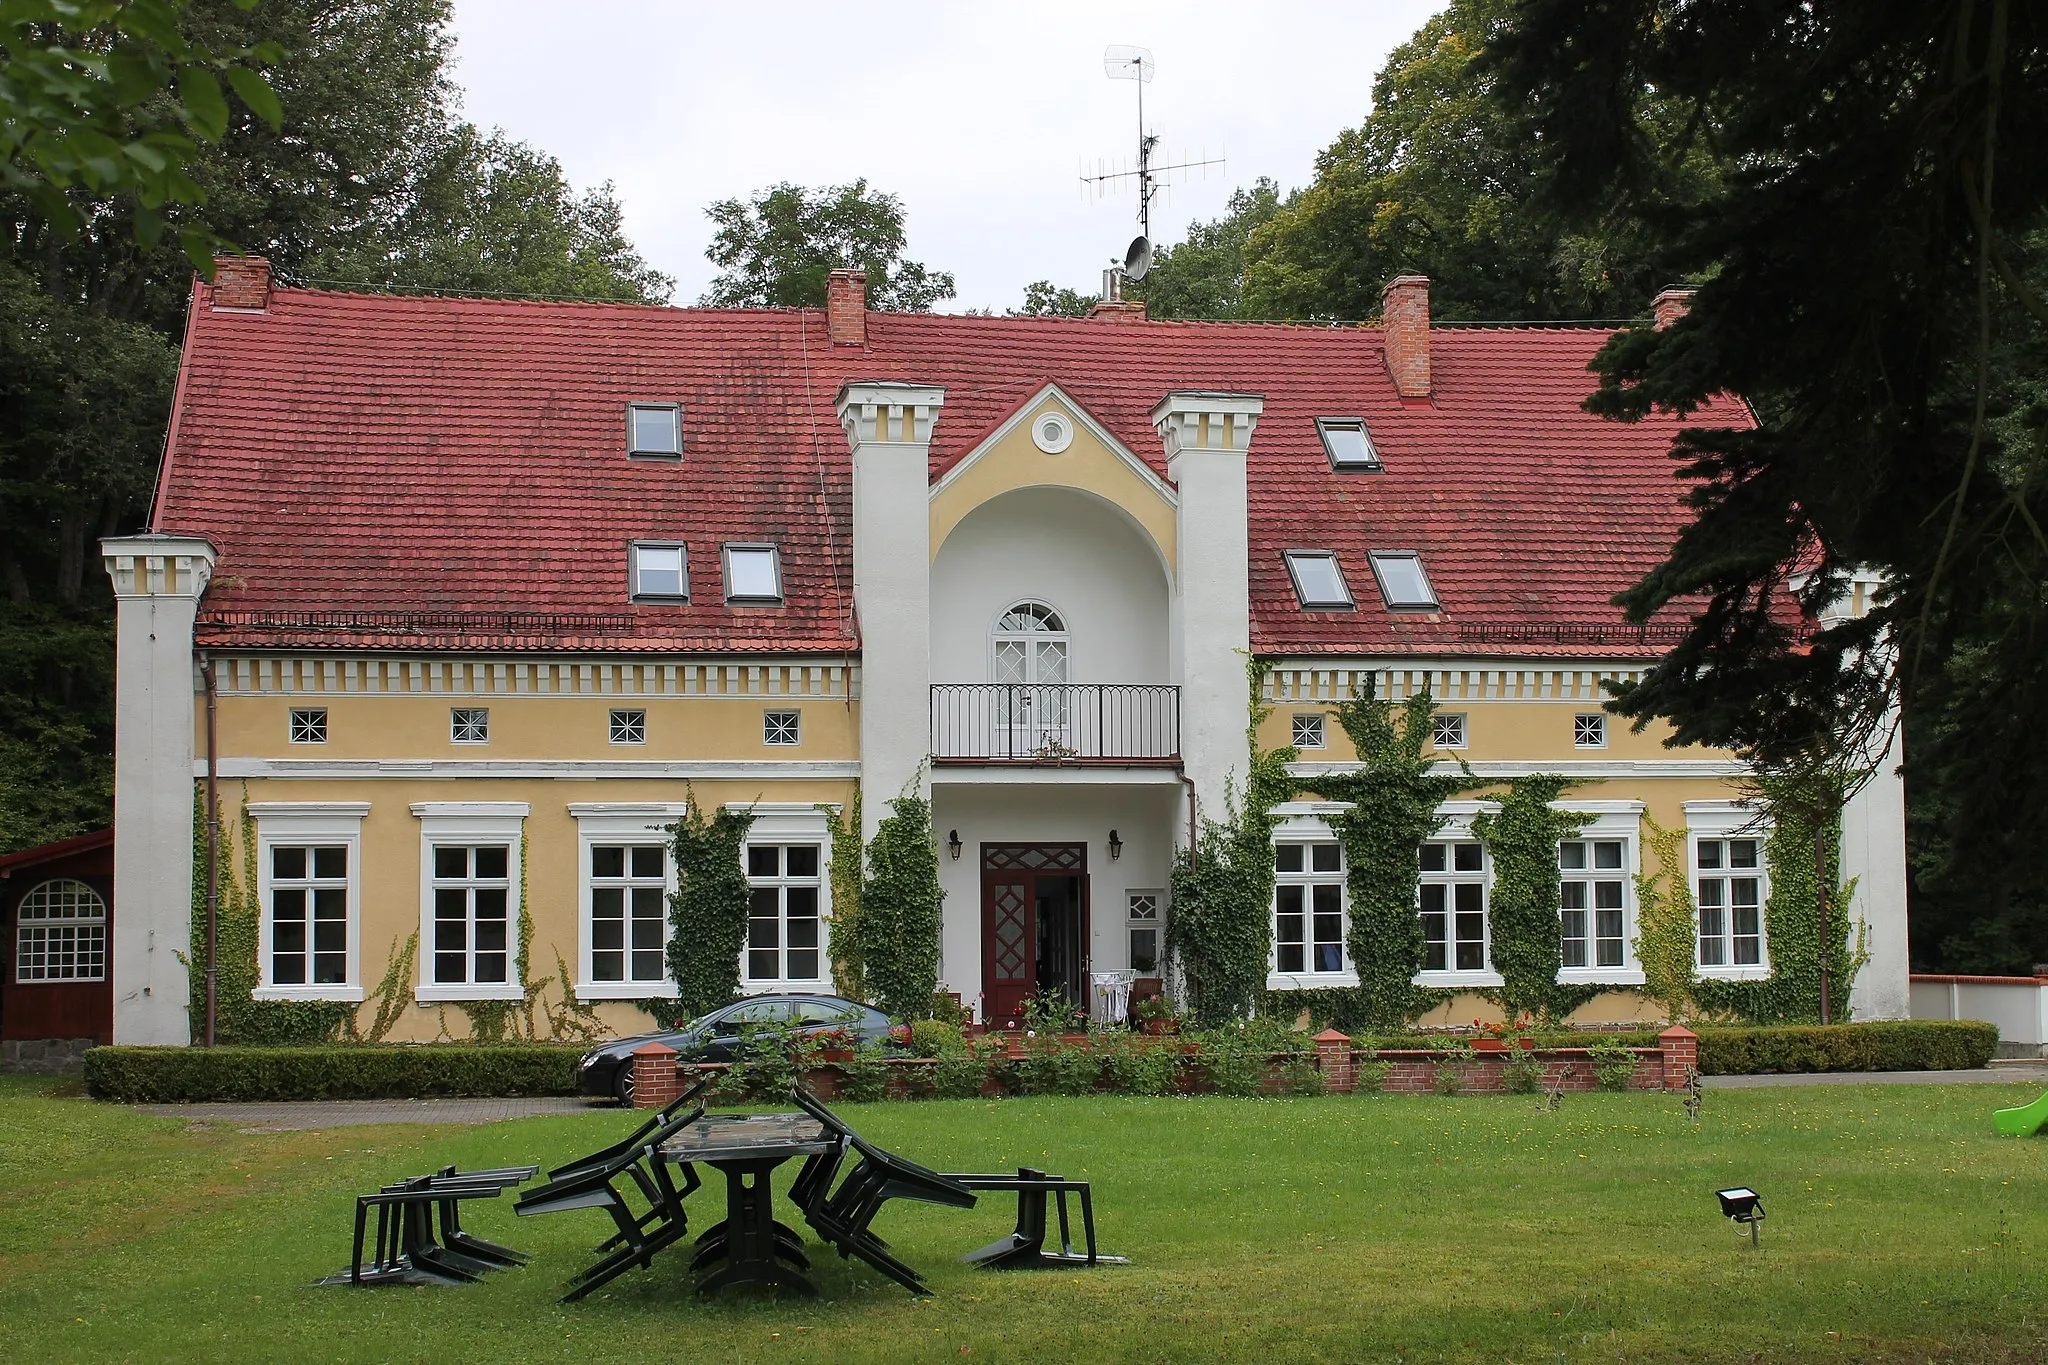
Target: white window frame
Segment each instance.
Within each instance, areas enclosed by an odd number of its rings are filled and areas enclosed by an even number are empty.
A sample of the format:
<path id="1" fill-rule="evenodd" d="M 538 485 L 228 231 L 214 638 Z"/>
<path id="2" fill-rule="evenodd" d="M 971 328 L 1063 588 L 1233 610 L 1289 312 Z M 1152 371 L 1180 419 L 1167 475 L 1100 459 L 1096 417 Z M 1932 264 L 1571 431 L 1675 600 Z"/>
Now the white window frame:
<path id="1" fill-rule="evenodd" d="M 1320 750 L 1328 747 L 1327 713 L 1317 712 L 1296 712 L 1290 718 L 1290 736 L 1291 748 Z M 1312 739 L 1304 738 L 1303 729 L 1304 724 L 1311 725 L 1313 733 Z"/>
<path id="2" fill-rule="evenodd" d="M 665 829 L 685 814 L 687 803 L 574 803 L 567 806 L 568 813 L 578 821 L 578 957 L 576 995 L 582 1000 L 631 1000 L 676 997 L 678 991 L 673 979 L 665 975 L 660 982 L 601 982 L 594 980 L 592 904 L 593 850 L 596 846 L 664 846 L 671 841 Z M 673 856 L 664 855 L 665 897 L 675 892 L 677 885 Z M 673 929 L 665 920 L 664 950 Z"/>
<path id="3" fill-rule="evenodd" d="M 757 978 L 747 975 L 748 948 L 744 938 L 740 950 L 740 980 L 744 993 L 834 993 L 829 947 L 831 919 L 831 821 L 836 817 L 837 807 L 821 808 L 813 803 L 728 803 L 727 810 L 753 812 L 754 817 L 741 852 L 743 873 L 754 845 L 816 844 L 819 850 L 818 899 L 820 977 L 809 979 Z M 781 952 L 786 963 L 786 912 L 783 921 Z"/>
<path id="4" fill-rule="evenodd" d="M 484 745 L 490 743 L 490 708 L 486 706 L 460 706 L 450 708 L 450 742 L 459 745 Z M 481 724 L 482 736 L 478 738 L 464 738 L 459 736 L 458 729 L 460 722 L 457 718 L 465 714 L 474 716 L 480 714 L 482 718 Z"/>
<path id="5" fill-rule="evenodd" d="M 644 707 L 609 708 L 607 721 L 608 743 L 617 746 L 638 746 L 646 744 L 647 713 Z M 637 722 L 627 721 L 624 726 L 628 728 L 637 726 L 638 738 L 621 738 L 622 723 L 620 717 L 638 717 Z"/>
<path id="6" fill-rule="evenodd" d="M 1356 986 L 1359 978 L 1347 951 L 1350 914 L 1348 872 L 1342 852 L 1342 843 L 1331 826 L 1331 818 L 1350 809 L 1347 803 L 1306 801 L 1280 803 L 1271 810 L 1277 820 L 1271 837 L 1275 848 L 1284 843 L 1337 843 L 1340 851 L 1337 878 L 1343 932 L 1339 940 L 1341 969 L 1335 972 L 1313 971 L 1283 973 L 1278 970 L 1277 932 L 1269 954 L 1267 988 L 1277 990 Z M 1299 874 L 1276 874 L 1275 891 L 1268 910 L 1270 928 L 1277 931 L 1279 880 L 1298 876 L 1303 884 L 1327 880 L 1334 874 L 1306 872 Z M 1313 937 L 1311 928 L 1305 950 L 1312 952 Z M 1305 913 L 1313 914 L 1312 903 Z"/>
<path id="7" fill-rule="evenodd" d="M 288 712 L 288 743 L 295 745 L 323 745 L 328 742 L 330 716 L 328 707 L 291 707 Z M 317 738 L 303 737 L 315 729 L 319 732 Z"/>
<path id="8" fill-rule="evenodd" d="M 634 459 L 680 461 L 684 454 L 683 412 L 681 404 L 666 402 L 629 402 L 626 406 L 626 441 L 628 457 Z M 637 413 L 644 411 L 665 411 L 671 414 L 675 441 L 675 450 L 656 450 L 639 448 L 637 438 Z"/>
<path id="9" fill-rule="evenodd" d="M 1434 748 L 1447 751 L 1468 749 L 1470 742 L 1470 714 L 1465 712 L 1438 712 L 1432 718 L 1432 728 L 1431 743 Z M 1447 722 L 1456 722 L 1457 743 L 1443 743 L 1441 726 Z"/>
<path id="10" fill-rule="evenodd" d="M 250 993 L 255 1000 L 361 1002 L 366 998 L 360 967 L 362 908 L 362 823 L 372 807 L 368 802 L 253 802 L 247 807 L 256 824 L 259 983 Z M 341 845 L 347 848 L 345 982 L 337 984 L 275 984 L 271 981 L 273 929 L 271 914 L 273 847 Z"/>
<path id="11" fill-rule="evenodd" d="M 420 826 L 420 944 L 414 999 L 421 1003 L 524 999 L 525 987 L 520 977 L 517 942 L 522 905 L 522 835 L 530 802 L 418 802 L 410 807 Z M 507 845 L 507 894 L 508 976 L 515 978 L 503 983 L 437 983 L 432 980 L 434 929 L 434 886 L 433 851 L 436 844 L 472 845 L 498 843 Z"/>
<path id="12" fill-rule="evenodd" d="M 1325 549 L 1291 548 L 1283 551 L 1283 557 L 1300 609 L 1314 611 L 1350 611 L 1356 609 L 1355 595 L 1350 588 L 1337 552 Z M 1297 565 L 1310 560 L 1327 560 L 1343 595 L 1342 600 L 1322 599 L 1310 601 Z"/>
<path id="13" fill-rule="evenodd" d="M 55 986 L 103 983 L 110 979 L 112 963 L 111 911 L 105 895 L 82 876 L 56 875 L 35 881 L 17 904 L 14 932 L 14 983 L 18 986 Z M 23 933 L 31 928 L 73 930 L 73 952 L 76 956 L 76 931 L 96 927 L 99 931 L 100 971 L 95 975 L 23 976 Z M 96 916 L 28 917 L 20 913 L 29 897 L 46 886 L 75 885 L 84 888 L 99 908 Z M 46 960 L 49 954 L 47 936 L 42 953 Z"/>
<path id="14" fill-rule="evenodd" d="M 767 607 L 777 607 L 787 604 L 787 587 L 778 544 L 767 542 L 728 542 L 723 544 L 721 552 L 725 601 L 728 605 Z M 774 578 L 774 595 L 739 594 L 734 591 L 733 560 L 735 554 L 767 555 Z"/>
<path id="15" fill-rule="evenodd" d="M 1483 812 L 1498 814 L 1500 807 L 1497 802 L 1460 800 L 1443 802 L 1437 809 L 1444 825 L 1425 842 L 1480 842 L 1482 862 L 1479 884 L 1483 885 L 1485 924 L 1482 954 L 1486 967 L 1476 970 L 1451 967 L 1442 970 L 1420 969 L 1413 975 L 1413 983 L 1424 987 L 1495 988 L 1504 984 L 1504 979 L 1491 965 L 1493 895 L 1495 874 L 1491 853 L 1472 831 L 1474 817 Z M 1470 880 L 1472 875 L 1447 872 L 1443 876 L 1447 881 Z M 1420 884 L 1428 874 L 1419 874 L 1415 915 L 1421 917 Z M 1455 914 L 1454 895 L 1447 913 Z"/>
<path id="16" fill-rule="evenodd" d="M 763 715 L 763 747 L 800 747 L 802 743 L 802 709 L 797 707 L 764 708 Z M 775 738 L 775 727 L 770 718 L 777 715 L 794 716 L 794 723 L 787 728 L 792 738 L 785 740 Z"/>
<path id="17" fill-rule="evenodd" d="M 1608 747 L 1609 737 L 1609 719 L 1605 712 L 1575 712 L 1573 718 L 1573 740 L 1575 749 L 1604 749 Z M 1590 720 L 1598 722 L 1598 741 L 1586 741 L 1581 738 L 1582 723 Z"/>
<path id="18" fill-rule="evenodd" d="M 1166 893 L 1163 888 L 1127 888 L 1124 894 L 1125 915 L 1124 919 L 1126 968 L 1149 979 L 1163 979 L 1166 974 L 1165 930 L 1168 911 Z M 1149 930 L 1155 933 L 1155 961 L 1152 971 L 1143 972 L 1135 965 L 1135 956 L 1131 951 L 1131 934 L 1139 930 Z M 1135 916 L 1131 904 L 1139 897 L 1149 897 L 1155 906 L 1150 918 Z"/>
<path id="19" fill-rule="evenodd" d="M 1556 978 L 1559 983 L 1641 985 L 1645 977 L 1636 951 L 1640 928 L 1636 879 L 1641 867 L 1641 819 L 1647 804 L 1636 800 L 1563 800 L 1551 803 L 1553 810 L 1591 814 L 1596 818 L 1565 842 L 1621 842 L 1623 866 L 1620 871 L 1597 878 L 1605 881 L 1618 877 L 1622 883 L 1623 961 L 1620 966 L 1561 967 Z M 1588 869 L 1585 880 L 1594 880 L 1594 869 Z M 1589 927 L 1589 952 L 1594 941 Z M 1569 875 L 1560 867 L 1561 880 Z"/>
<path id="20" fill-rule="evenodd" d="M 1705 980 L 1761 980 L 1771 975 L 1771 949 L 1765 912 L 1771 891 L 1766 844 L 1772 829 L 1760 806 L 1754 802 L 1735 800 L 1682 802 L 1686 825 L 1686 874 L 1694 905 L 1693 946 L 1696 975 Z M 1704 966 L 1697 964 L 1699 932 L 1698 914 L 1700 873 L 1697 848 L 1701 840 L 1723 840 L 1732 838 L 1755 839 L 1758 843 L 1759 964 Z M 1729 875 L 1725 868 L 1711 874 L 1722 878 Z"/>
<path id="21" fill-rule="evenodd" d="M 689 558 L 687 544 L 678 540 L 642 540 L 628 543 L 628 600 L 632 602 L 657 603 L 688 603 L 691 595 Z M 640 557 L 643 550 L 672 550 L 678 553 L 679 594 L 642 591 Z"/>

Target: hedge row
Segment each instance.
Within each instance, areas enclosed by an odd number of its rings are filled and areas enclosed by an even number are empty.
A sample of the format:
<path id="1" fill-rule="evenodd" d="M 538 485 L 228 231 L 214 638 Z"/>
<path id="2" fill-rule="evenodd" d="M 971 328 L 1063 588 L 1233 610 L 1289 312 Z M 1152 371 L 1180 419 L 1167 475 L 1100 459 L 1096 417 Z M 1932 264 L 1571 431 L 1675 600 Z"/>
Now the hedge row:
<path id="1" fill-rule="evenodd" d="M 1704 1075 L 1974 1069 L 1983 1067 L 1997 1051 L 1998 1031 L 1993 1024 L 1975 1021 L 1885 1021 L 1824 1026 L 1702 1027 L 1699 1031 L 1699 1070 Z"/>
<path id="2" fill-rule="evenodd" d="M 394 1047 L 343 1045 L 303 1047 L 170 1047 L 112 1046 L 91 1048 L 84 1055 L 84 1078 L 88 1093 L 97 1098 L 129 1102 L 262 1101 L 407 1098 L 427 1096 L 486 1097 L 575 1094 L 577 1065 L 587 1045 L 455 1045 Z"/>

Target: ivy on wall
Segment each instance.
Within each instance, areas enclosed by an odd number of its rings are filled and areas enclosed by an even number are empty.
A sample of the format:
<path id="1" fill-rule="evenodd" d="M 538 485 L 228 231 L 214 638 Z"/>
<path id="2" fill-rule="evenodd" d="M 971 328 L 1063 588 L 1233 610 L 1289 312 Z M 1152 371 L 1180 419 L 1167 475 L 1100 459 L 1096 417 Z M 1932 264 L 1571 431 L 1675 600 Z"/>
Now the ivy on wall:
<path id="1" fill-rule="evenodd" d="M 1374 1028 L 1397 1027 L 1419 1017 L 1447 993 L 1415 986 L 1412 978 L 1422 969 L 1424 945 L 1416 904 L 1420 870 L 1417 849 L 1443 827 L 1438 808 L 1444 801 L 1486 785 L 1459 762 L 1459 773 L 1436 775 L 1428 749 L 1436 706 L 1426 687 L 1397 705 L 1378 697 L 1376 678 L 1368 673 L 1361 692 L 1340 705 L 1334 715 L 1355 746 L 1361 768 L 1353 773 L 1320 777 L 1304 784 L 1325 800 L 1350 803 L 1350 808 L 1329 821 L 1344 848 L 1351 913 L 1346 946 L 1359 979 L 1354 1006 L 1336 1012 L 1356 1025 Z"/>
<path id="2" fill-rule="evenodd" d="M 868 871 L 858 899 L 857 950 L 864 985 L 874 1003 L 893 1018 L 908 1020 L 930 1016 L 938 980 L 943 899 L 929 801 L 908 791 L 890 801 L 891 814 L 882 820 L 867 850 Z M 835 837 L 834 858 L 837 863 L 841 851 Z"/>
<path id="3" fill-rule="evenodd" d="M 823 803 L 817 808 L 826 815 L 831 840 L 828 876 L 833 907 L 828 928 L 828 955 L 836 988 L 844 998 L 865 1000 L 865 975 L 859 948 L 859 925 L 863 877 L 862 812 L 861 797 L 857 787 L 849 803 L 839 810 Z"/>
<path id="4" fill-rule="evenodd" d="M 1682 827 L 1667 829 L 1646 814 L 1642 817 L 1645 855 L 1634 879 L 1638 909 L 1635 954 L 1644 976 L 1641 994 L 1661 1006 L 1666 1019 L 1677 1023 L 1695 1014 L 1697 924 L 1686 854 L 1686 830 Z M 1653 856 L 1657 871 L 1649 871 Z"/>
<path id="5" fill-rule="evenodd" d="M 739 993 L 741 952 L 744 945 L 752 892 L 742 862 L 744 842 L 755 818 L 751 809 L 735 811 L 722 806 L 706 817 L 690 789 L 684 813 L 668 830 L 678 889 L 669 896 L 671 933 L 666 952 L 667 966 L 679 993 L 674 1001 L 659 1001 L 660 1017 L 695 1017 L 732 1001 Z"/>
<path id="6" fill-rule="evenodd" d="M 1591 814 L 1555 810 L 1551 804 L 1575 782 L 1562 776 L 1538 774 L 1513 779 L 1501 800 L 1499 813 L 1484 812 L 1473 818 L 1473 834 L 1486 845 L 1494 867 L 1489 907 L 1492 964 L 1503 983 L 1491 996 L 1512 1019 L 1528 1013 L 1546 1021 L 1560 1019 L 1607 988 L 1583 985 L 1560 985 L 1556 979 L 1561 968 L 1561 882 L 1558 847 L 1594 820 Z"/>
<path id="7" fill-rule="evenodd" d="M 1247 737 L 1249 764 L 1241 802 L 1233 785 L 1223 793 L 1224 821 L 1202 820 L 1200 846 L 1175 854 L 1166 947 L 1179 969 L 1184 1000 L 1199 1025 L 1209 1027 L 1251 1014 L 1262 997 L 1271 953 L 1271 906 L 1275 881 L 1272 807 L 1292 797 L 1296 786 L 1286 767 L 1298 757 L 1292 746 L 1264 751 L 1257 741 L 1257 727 L 1271 712 L 1261 697 L 1271 663 L 1253 659 L 1247 669 L 1249 691 Z"/>

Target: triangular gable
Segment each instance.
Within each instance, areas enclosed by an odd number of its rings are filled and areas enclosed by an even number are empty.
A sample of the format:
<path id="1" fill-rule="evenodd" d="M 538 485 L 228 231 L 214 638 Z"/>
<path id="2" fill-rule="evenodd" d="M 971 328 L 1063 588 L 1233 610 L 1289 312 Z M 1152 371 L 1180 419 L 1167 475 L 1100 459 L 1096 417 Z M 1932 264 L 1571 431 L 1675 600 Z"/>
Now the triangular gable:
<path id="1" fill-rule="evenodd" d="M 1064 410 L 1169 506 L 1178 506 L 1177 490 L 1119 439 L 1081 403 L 1054 382 L 1048 381 L 1019 403 L 984 436 L 956 460 L 932 483 L 931 492 L 934 499 L 1038 412 L 1049 398 L 1057 401 Z"/>

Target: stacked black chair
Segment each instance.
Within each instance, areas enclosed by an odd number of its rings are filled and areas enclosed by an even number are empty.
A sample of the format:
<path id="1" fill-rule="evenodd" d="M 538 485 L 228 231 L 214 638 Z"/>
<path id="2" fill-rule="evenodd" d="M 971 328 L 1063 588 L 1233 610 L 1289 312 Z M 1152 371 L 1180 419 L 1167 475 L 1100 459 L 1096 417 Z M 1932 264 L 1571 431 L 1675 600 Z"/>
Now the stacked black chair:
<path id="1" fill-rule="evenodd" d="M 596 1249 L 600 1258 L 574 1278 L 563 1302 L 574 1302 L 634 1266 L 648 1267 L 656 1253 L 684 1237 L 688 1224 L 682 1201 L 702 1183 L 689 1163 L 682 1164 L 684 1184 L 678 1189 L 660 1152 L 663 1144 L 703 1115 L 701 1106 L 636 1132 L 625 1151 L 612 1148 L 557 1169 L 547 1183 L 521 1196 L 514 1212 L 528 1216 L 591 1208 L 607 1210 L 617 1231 Z M 638 1209 L 621 1188 L 622 1180 L 636 1188 L 646 1207 Z"/>
<path id="2" fill-rule="evenodd" d="M 990 1269 L 1034 1269 L 1128 1263 L 1128 1258 L 1101 1254 L 1098 1250 L 1089 1182 L 1053 1176 L 1031 1168 L 1020 1168 L 1014 1176 L 948 1173 L 948 1178 L 972 1190 L 1014 1190 L 1019 1198 L 1016 1230 L 1004 1238 L 961 1258 L 964 1262 Z M 1083 1221 L 1085 1252 L 1077 1252 L 1072 1244 L 1067 1195 L 1077 1193 Z M 1049 1194 L 1056 1196 L 1061 1249 L 1058 1253 L 1045 1251 Z"/>
<path id="3" fill-rule="evenodd" d="M 532 1177 L 539 1169 L 534 1166 L 463 1172 L 451 1166 L 435 1174 L 408 1178 L 357 1199 L 351 1267 L 317 1282 L 322 1285 L 457 1284 L 473 1282 L 489 1271 L 523 1263 L 528 1259 L 522 1254 L 462 1230 L 458 1206 L 463 1199 L 492 1198 Z M 374 1254 L 367 1262 L 364 1257 L 368 1216 L 373 1208 L 377 1213 Z"/>
<path id="4" fill-rule="evenodd" d="M 838 1157 L 828 1163 L 815 1158 L 800 1175 L 793 1191 L 809 1225 L 844 1257 L 856 1256 L 918 1296 L 931 1292 L 917 1271 L 890 1253 L 887 1244 L 870 1230 L 873 1219 L 888 1200 L 902 1198 L 964 1208 L 974 1207 L 978 1196 L 962 1183 L 870 1144 L 799 1084 L 792 1089 L 792 1100 L 839 1139 Z M 859 1162 L 833 1189 L 832 1180 L 848 1149 L 857 1154 Z"/>

